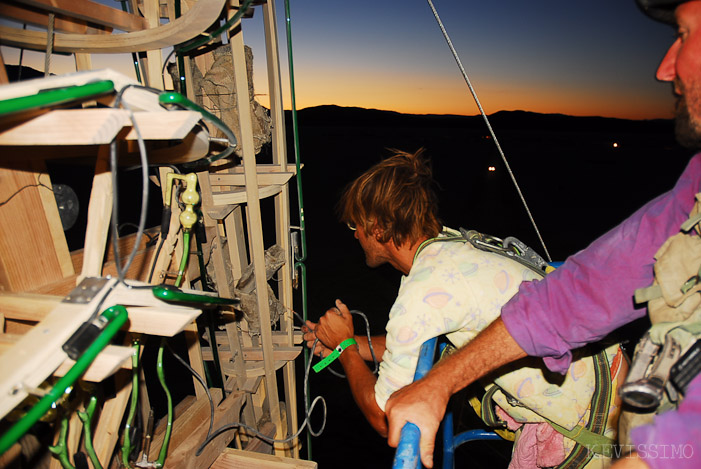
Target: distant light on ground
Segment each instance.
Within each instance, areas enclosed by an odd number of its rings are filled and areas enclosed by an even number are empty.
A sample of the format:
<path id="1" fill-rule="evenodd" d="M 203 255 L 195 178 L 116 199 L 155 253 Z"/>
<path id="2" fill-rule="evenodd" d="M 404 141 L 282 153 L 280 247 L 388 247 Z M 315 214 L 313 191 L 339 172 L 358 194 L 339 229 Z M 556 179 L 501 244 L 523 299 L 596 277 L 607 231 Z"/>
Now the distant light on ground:
<path id="1" fill-rule="evenodd" d="M 493 172 L 494 172 L 496 168 L 493 166 L 489 166 L 488 169 L 488 171 Z"/>

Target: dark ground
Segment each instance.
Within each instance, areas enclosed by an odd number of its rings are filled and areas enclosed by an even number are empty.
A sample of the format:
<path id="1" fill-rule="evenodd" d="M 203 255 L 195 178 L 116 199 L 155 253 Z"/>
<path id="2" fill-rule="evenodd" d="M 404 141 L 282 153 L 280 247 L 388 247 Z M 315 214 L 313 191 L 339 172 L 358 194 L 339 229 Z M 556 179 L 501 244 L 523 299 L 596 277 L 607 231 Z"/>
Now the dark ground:
<path id="1" fill-rule="evenodd" d="M 333 208 L 344 186 L 371 165 L 389 155 L 388 147 L 412 152 L 423 146 L 432 160 L 444 224 L 453 227 L 467 227 L 500 237 L 515 236 L 541 253 L 542 248 L 519 197 L 481 117 L 412 116 L 386 112 L 328 106 L 303 110 L 298 113 L 303 192 L 308 252 L 308 316 L 315 321 L 338 298 L 369 316 L 372 334 L 383 334 L 388 311 L 396 294 L 400 275 L 390 267 L 366 268 L 362 251 L 349 229 L 338 222 Z M 561 260 L 583 248 L 649 200 L 672 187 L 692 153 L 674 143 L 672 121 L 632 121 L 512 112 L 492 115 L 489 119 L 553 260 Z M 329 408 L 324 434 L 312 439 L 312 458 L 323 468 L 338 467 L 391 468 L 394 451 L 370 426 L 354 404 L 346 381 L 325 372 L 310 378 L 311 396 L 323 395 Z M 508 467 L 510 444 L 499 442 L 473 442 L 458 449 L 455 467 L 489 468 Z M 481 423 L 467 413 L 462 426 L 475 429 Z M 313 418 L 315 430 L 321 426 L 318 409 Z M 637 330 L 632 328 L 622 334 L 633 337 Z M 492 174 L 486 168 L 491 165 L 497 168 Z M 356 331 L 365 328 L 356 320 Z"/>

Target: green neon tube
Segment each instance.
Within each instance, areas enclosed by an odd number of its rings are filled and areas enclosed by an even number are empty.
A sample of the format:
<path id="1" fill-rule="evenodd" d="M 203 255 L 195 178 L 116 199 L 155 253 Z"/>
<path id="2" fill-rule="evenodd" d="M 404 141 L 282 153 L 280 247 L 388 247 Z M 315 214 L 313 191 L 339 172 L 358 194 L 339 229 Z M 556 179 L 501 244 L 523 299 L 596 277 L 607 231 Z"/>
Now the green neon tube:
<path id="1" fill-rule="evenodd" d="M 69 393 L 74 382 L 80 377 L 128 319 L 127 310 L 121 305 L 116 305 L 106 310 L 101 314 L 109 321 L 101 333 L 65 375 L 59 379 L 51 390 L 19 421 L 14 424 L 0 439 L 0 454 L 4 453 L 28 431 L 49 409 L 53 404 L 65 394 Z"/>
<path id="2" fill-rule="evenodd" d="M 0 116 L 6 115 L 18 112 L 44 108 L 68 103 L 74 101 L 88 98 L 110 93 L 114 91 L 114 83 L 110 80 L 102 80 L 96 82 L 73 86 L 69 86 L 41 91 L 34 95 L 7 99 L 0 102 Z"/>

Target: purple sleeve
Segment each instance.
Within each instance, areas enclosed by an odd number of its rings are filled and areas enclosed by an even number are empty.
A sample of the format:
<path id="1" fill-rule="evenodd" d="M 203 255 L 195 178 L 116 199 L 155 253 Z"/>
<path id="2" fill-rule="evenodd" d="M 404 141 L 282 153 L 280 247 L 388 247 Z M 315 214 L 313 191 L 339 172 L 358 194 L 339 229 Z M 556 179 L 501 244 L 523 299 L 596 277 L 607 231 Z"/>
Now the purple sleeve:
<path id="1" fill-rule="evenodd" d="M 653 469 L 667 468 L 682 469 L 695 469 L 701 467 L 701 375 L 697 375 L 690 383 L 685 396 L 678 409 L 657 415 L 652 424 L 641 426 L 632 430 L 631 435 L 635 448 L 639 455 Z"/>
<path id="2" fill-rule="evenodd" d="M 502 309 L 501 316 L 508 331 L 528 355 L 544 357 L 545 364 L 553 371 L 565 373 L 571 361 L 571 350 L 599 340 L 617 328 L 645 314 L 645 308 L 634 305 L 633 298 L 634 290 L 652 284 L 654 255 L 666 239 L 678 231 L 680 226 L 688 217 L 694 203 L 694 195 L 701 190 L 701 153 L 692 159 L 673 189 L 648 203 L 622 223 L 570 258 L 559 268 L 539 282 L 523 282 L 519 291 Z"/>

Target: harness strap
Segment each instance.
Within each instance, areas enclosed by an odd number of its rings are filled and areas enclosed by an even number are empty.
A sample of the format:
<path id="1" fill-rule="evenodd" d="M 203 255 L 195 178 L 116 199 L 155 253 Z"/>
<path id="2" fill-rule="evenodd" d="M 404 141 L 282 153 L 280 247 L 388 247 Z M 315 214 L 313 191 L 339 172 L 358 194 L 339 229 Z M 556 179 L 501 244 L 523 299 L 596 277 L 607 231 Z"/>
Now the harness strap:
<path id="1" fill-rule="evenodd" d="M 569 431 L 553 422 L 549 422 L 556 430 L 577 442 L 566 459 L 559 465 L 557 469 L 584 467 L 592 458 L 595 452 L 612 458 L 615 441 L 604 436 L 612 394 L 611 377 L 609 365 L 605 351 L 601 351 L 592 357 L 595 371 L 595 388 L 591 403 L 589 420 L 585 427 L 578 426 Z"/>

